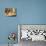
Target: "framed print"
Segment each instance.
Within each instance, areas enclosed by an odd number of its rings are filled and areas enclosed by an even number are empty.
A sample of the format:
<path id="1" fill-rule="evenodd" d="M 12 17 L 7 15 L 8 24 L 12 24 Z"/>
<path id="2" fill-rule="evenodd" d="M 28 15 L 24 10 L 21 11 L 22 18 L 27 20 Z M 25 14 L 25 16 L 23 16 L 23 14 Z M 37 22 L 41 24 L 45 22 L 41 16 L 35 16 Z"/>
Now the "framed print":
<path id="1" fill-rule="evenodd" d="M 5 8 L 5 16 L 16 16 L 16 9 L 14 8 Z"/>

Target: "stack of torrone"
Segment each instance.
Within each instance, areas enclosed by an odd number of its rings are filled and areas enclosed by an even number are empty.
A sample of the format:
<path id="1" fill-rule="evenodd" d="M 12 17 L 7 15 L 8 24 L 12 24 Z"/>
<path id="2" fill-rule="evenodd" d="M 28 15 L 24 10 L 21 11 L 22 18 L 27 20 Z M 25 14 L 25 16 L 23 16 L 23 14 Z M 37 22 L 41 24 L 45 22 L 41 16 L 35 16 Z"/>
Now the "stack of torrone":
<path id="1" fill-rule="evenodd" d="M 8 16 L 16 16 L 16 9 L 14 8 L 5 8 L 5 15 Z"/>

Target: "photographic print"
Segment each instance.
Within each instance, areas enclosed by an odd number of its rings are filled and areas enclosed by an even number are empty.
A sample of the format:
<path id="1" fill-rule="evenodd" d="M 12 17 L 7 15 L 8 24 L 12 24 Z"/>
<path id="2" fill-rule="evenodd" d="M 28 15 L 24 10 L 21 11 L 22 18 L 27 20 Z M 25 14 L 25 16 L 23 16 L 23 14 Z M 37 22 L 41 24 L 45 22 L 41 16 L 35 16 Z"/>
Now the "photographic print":
<path id="1" fill-rule="evenodd" d="M 8 16 L 16 16 L 16 9 L 14 8 L 5 8 L 5 15 Z"/>

